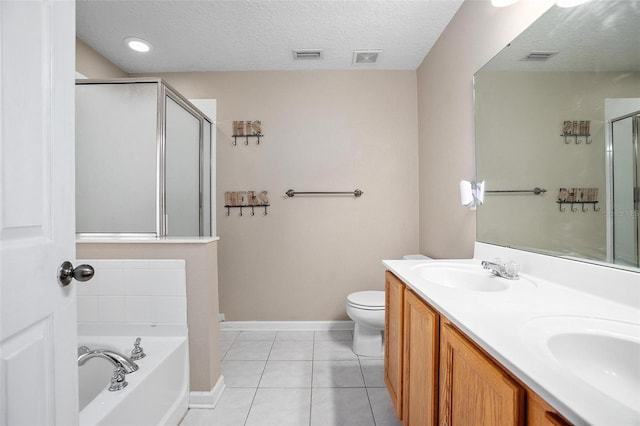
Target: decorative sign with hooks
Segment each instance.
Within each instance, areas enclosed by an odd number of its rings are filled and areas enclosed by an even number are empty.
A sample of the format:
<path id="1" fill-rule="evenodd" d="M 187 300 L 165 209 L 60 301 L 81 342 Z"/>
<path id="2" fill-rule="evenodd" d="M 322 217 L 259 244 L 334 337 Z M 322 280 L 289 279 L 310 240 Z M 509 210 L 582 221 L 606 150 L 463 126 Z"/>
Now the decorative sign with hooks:
<path id="1" fill-rule="evenodd" d="M 237 137 L 245 138 L 245 145 L 248 145 L 249 141 L 249 138 L 256 138 L 258 144 L 260 144 L 260 138 L 264 136 L 261 132 L 262 132 L 261 122 L 259 119 L 254 121 L 233 121 L 233 132 L 232 137 L 234 138 L 233 143 L 234 146 L 237 145 Z"/>
<path id="2" fill-rule="evenodd" d="M 251 216 L 255 216 L 255 208 L 264 208 L 263 215 L 267 216 L 267 207 L 270 205 L 267 191 L 262 191 L 258 193 L 255 191 L 236 191 L 232 192 L 228 191 L 225 194 L 225 208 L 227 209 L 226 216 L 230 216 L 230 209 L 234 208 L 238 208 L 240 212 L 239 216 L 243 216 L 243 209 L 251 209 Z"/>
<path id="3" fill-rule="evenodd" d="M 557 202 L 559 205 L 559 209 L 562 213 L 567 210 L 562 205 L 571 204 L 570 208 L 572 212 L 577 212 L 578 208 L 573 206 L 577 204 L 581 205 L 582 212 L 586 212 L 590 210 L 584 206 L 588 204 L 592 204 L 593 211 L 596 212 L 601 209 L 597 206 L 599 189 L 597 188 L 560 188 L 558 194 Z"/>
<path id="4" fill-rule="evenodd" d="M 574 144 L 580 144 L 584 141 L 587 145 L 592 143 L 590 131 L 590 120 L 583 120 L 579 121 L 575 120 L 567 120 L 563 122 L 563 126 L 562 135 L 564 139 L 565 144 L 569 144 L 573 138 Z"/>

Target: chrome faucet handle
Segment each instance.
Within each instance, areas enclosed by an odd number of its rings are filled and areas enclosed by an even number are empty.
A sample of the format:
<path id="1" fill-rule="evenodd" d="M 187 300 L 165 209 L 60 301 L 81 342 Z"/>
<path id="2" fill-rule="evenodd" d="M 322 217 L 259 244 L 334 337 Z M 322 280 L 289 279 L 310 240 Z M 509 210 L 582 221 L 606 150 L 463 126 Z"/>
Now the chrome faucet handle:
<path id="1" fill-rule="evenodd" d="M 125 369 L 121 367 L 116 367 L 113 372 L 109 389 L 109 391 L 118 391 L 122 389 L 128 385 L 128 383 L 125 378 L 126 374 Z"/>
<path id="2" fill-rule="evenodd" d="M 77 354 L 79 358 L 82 355 L 84 355 L 90 352 L 92 350 L 87 346 L 83 346 L 85 345 L 78 347 Z"/>
<path id="3" fill-rule="evenodd" d="M 141 338 L 137 337 L 134 343 L 134 348 L 132 349 L 130 358 L 135 361 L 139 360 L 145 357 L 146 355 L 142 347 L 140 347 Z"/>

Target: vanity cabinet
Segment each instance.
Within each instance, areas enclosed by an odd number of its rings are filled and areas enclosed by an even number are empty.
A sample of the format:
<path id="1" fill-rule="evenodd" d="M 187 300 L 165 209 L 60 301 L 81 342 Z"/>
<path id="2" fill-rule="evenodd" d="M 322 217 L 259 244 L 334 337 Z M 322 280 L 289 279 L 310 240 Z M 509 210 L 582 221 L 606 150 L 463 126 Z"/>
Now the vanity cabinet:
<path id="1" fill-rule="evenodd" d="M 531 392 L 527 392 L 526 409 L 526 422 L 527 426 L 571 426 L 571 423 L 566 420 L 554 409 L 535 393 Z"/>
<path id="2" fill-rule="evenodd" d="M 521 386 L 488 358 L 450 324 L 445 321 L 441 328 L 440 357 L 439 416 L 441 426 L 478 424 L 510 426 L 524 424 L 524 412 L 525 392 Z"/>
<path id="3" fill-rule="evenodd" d="M 403 348 L 403 319 L 404 293 L 405 285 L 396 277 L 392 273 L 387 271 L 385 278 L 385 334 L 384 357 L 384 374 L 385 382 L 395 409 L 398 418 L 402 419 Z"/>
<path id="4" fill-rule="evenodd" d="M 392 272 L 386 271 L 385 381 L 398 417 L 403 420 L 403 426 L 444 426 L 481 424 L 488 425 L 567 426 L 571 425 L 561 415 L 494 360 L 436 310 L 406 286 Z"/>
<path id="5" fill-rule="evenodd" d="M 410 290 L 405 289 L 404 314 L 403 399 L 402 404 L 404 425 L 435 425 L 438 418 L 438 379 L 439 315 Z"/>

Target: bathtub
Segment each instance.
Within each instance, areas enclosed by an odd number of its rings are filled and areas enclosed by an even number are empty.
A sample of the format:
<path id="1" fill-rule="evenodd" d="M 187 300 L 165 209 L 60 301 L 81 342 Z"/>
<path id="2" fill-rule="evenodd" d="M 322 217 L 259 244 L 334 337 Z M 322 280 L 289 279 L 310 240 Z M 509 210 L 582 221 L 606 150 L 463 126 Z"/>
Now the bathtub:
<path id="1" fill-rule="evenodd" d="M 125 375 L 128 386 L 119 391 L 112 392 L 108 390 L 113 369 L 113 365 L 104 359 L 94 358 L 79 368 L 79 402 L 80 406 L 79 425 L 131 426 L 158 425 L 178 425 L 188 408 L 189 386 L 188 343 L 185 336 L 142 336 L 141 346 L 148 356 L 136 362 L 140 367 L 138 371 Z M 129 355 L 136 336 L 88 336 L 78 335 L 79 346 L 85 345 L 92 349 L 105 349 L 114 350 L 122 354 Z"/>

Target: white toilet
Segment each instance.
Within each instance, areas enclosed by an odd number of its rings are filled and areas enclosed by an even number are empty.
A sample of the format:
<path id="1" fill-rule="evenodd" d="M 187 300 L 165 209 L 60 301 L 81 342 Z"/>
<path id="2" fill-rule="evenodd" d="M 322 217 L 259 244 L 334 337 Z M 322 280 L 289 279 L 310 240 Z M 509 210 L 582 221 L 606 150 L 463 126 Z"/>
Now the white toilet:
<path id="1" fill-rule="evenodd" d="M 380 357 L 383 353 L 383 335 L 385 323 L 385 291 L 360 291 L 347 295 L 346 313 L 355 323 L 353 343 L 353 350 L 355 354 L 363 356 L 373 356 Z"/>
<path id="2" fill-rule="evenodd" d="M 383 356 L 383 338 L 385 323 L 385 291 L 361 291 L 352 293 L 347 296 L 346 313 L 355 323 L 353 343 L 353 350 L 355 354 L 362 356 L 373 356 L 378 357 Z M 429 259 L 428 257 L 421 255 L 405 255 L 402 259 Z"/>

